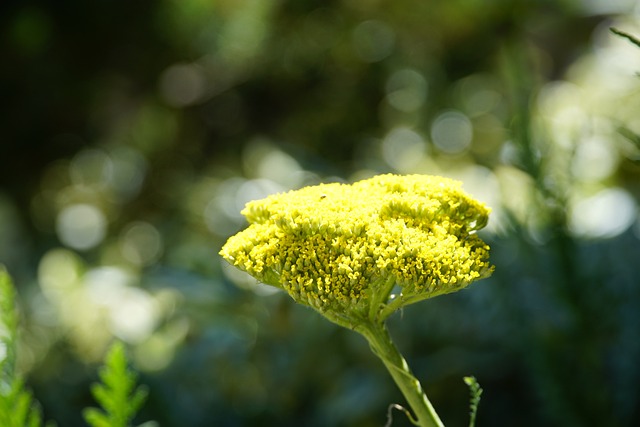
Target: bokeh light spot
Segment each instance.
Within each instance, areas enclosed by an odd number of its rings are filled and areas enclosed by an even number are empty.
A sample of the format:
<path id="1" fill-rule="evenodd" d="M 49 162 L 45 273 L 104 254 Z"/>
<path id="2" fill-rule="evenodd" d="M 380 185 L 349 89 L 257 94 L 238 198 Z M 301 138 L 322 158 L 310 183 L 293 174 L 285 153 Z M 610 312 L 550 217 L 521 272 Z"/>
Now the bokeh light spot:
<path id="1" fill-rule="evenodd" d="M 219 28 L 218 49 L 217 53 L 226 63 L 239 68 L 250 63 L 260 51 L 269 32 L 270 16 L 277 3 L 263 0 L 246 0 L 241 2 L 234 2 L 234 7 L 230 9 L 223 25 Z"/>
<path id="2" fill-rule="evenodd" d="M 261 199 L 273 194 L 284 191 L 286 189 L 271 180 L 265 179 L 256 179 L 252 180 L 248 180 L 241 185 L 236 194 L 235 205 L 237 211 L 241 211 L 249 201 Z"/>
<path id="3" fill-rule="evenodd" d="M 235 216 L 229 216 L 222 206 L 226 198 L 216 197 L 211 199 L 204 209 L 203 214 L 204 222 L 209 230 L 219 236 L 229 236 L 239 229 L 242 219 Z"/>
<path id="4" fill-rule="evenodd" d="M 80 186 L 91 187 L 103 187 L 107 179 L 111 173 L 112 165 L 111 160 L 107 154 L 100 150 L 94 149 L 87 149 L 78 153 L 72 161 L 69 167 L 70 176 L 73 183 Z"/>
<path id="5" fill-rule="evenodd" d="M 123 256 L 129 261 L 137 265 L 143 266 L 147 266 L 153 263 L 158 259 L 162 252 L 163 246 L 161 235 L 155 227 L 145 222 L 134 222 L 126 227 L 120 239 L 120 246 Z"/>
<path id="6" fill-rule="evenodd" d="M 441 114 L 434 120 L 431 130 L 431 135 L 434 145 L 442 151 L 449 154 L 457 154 L 467 150 L 471 143 L 473 135 L 473 128 L 471 123 L 467 116 L 457 111 L 448 111 Z"/>
<path id="7" fill-rule="evenodd" d="M 148 372 L 159 371 L 167 367 L 173 358 L 175 350 L 175 344 L 161 336 L 157 335 L 153 335 L 149 339 L 142 343 L 135 349 L 136 365 L 141 369 Z"/>
<path id="8" fill-rule="evenodd" d="M 480 115 L 489 113 L 499 107 L 502 100 L 502 96 L 498 90 L 498 84 L 493 76 L 482 74 L 474 74 L 461 79 L 456 85 L 455 90 L 455 94 L 459 104 L 463 107 L 464 112 L 471 117 L 475 117 Z"/>
<path id="9" fill-rule="evenodd" d="M 121 268 L 113 267 L 99 267 L 88 272 L 84 278 L 84 284 L 88 298 L 94 305 L 107 308 L 107 321 L 112 333 L 127 342 L 136 343 L 146 339 L 153 331 L 156 325 L 159 314 L 158 308 L 154 301 L 153 297 L 144 290 L 131 286 L 134 277 Z"/>
<path id="10" fill-rule="evenodd" d="M 590 197 L 578 200 L 571 206 L 569 214 L 569 228 L 574 235 L 589 238 L 608 238 L 617 236 L 629 228 L 637 220 L 637 207 L 632 196 L 626 191 L 620 188 L 607 188 Z"/>
<path id="11" fill-rule="evenodd" d="M 242 158 L 244 167 L 248 175 L 269 180 L 274 182 L 286 188 L 293 188 L 299 186 L 302 175 L 302 168 L 295 158 L 283 151 L 267 140 L 261 138 L 257 138 L 249 143 L 243 152 Z"/>
<path id="12" fill-rule="evenodd" d="M 295 177 L 300 177 L 301 167 L 295 159 L 289 155 L 279 150 L 273 150 L 264 156 L 258 167 L 257 172 L 260 177 L 265 178 L 288 187 L 295 187 L 298 183 Z"/>
<path id="13" fill-rule="evenodd" d="M 352 41 L 356 53 L 363 61 L 372 63 L 380 61 L 390 55 L 393 50 L 395 42 L 395 35 L 391 27 L 380 21 L 374 20 L 370 20 L 361 23 L 354 29 Z"/>
<path id="14" fill-rule="evenodd" d="M 38 281 L 43 292 L 46 297 L 55 301 L 62 298 L 78 285 L 82 272 L 83 267 L 77 255 L 68 250 L 59 248 L 48 251 L 41 259 L 38 268 Z"/>
<path id="15" fill-rule="evenodd" d="M 93 205 L 85 204 L 75 204 L 65 207 L 58 215 L 56 225 L 56 231 L 61 242 L 69 247 L 80 250 L 86 250 L 94 247 L 100 243 L 105 236 L 106 230 L 106 219 L 102 211 Z"/>
<path id="16" fill-rule="evenodd" d="M 630 12 L 635 6 L 637 11 L 637 0 L 586 0 L 576 3 L 576 6 L 580 7 L 584 13 L 589 15 L 600 16 L 622 14 Z"/>
<path id="17" fill-rule="evenodd" d="M 619 157 L 617 151 L 611 142 L 602 138 L 592 137 L 584 140 L 577 144 L 574 155 L 572 159 L 572 171 L 574 176 L 581 180 L 588 181 L 597 181 L 608 177 L 613 174 L 617 166 Z"/>
<path id="18" fill-rule="evenodd" d="M 133 276 L 121 268 L 106 266 L 91 269 L 83 276 L 83 284 L 90 299 L 97 304 L 116 304 L 120 290 L 131 284 L 133 280 Z"/>
<path id="19" fill-rule="evenodd" d="M 158 318 L 158 311 L 152 297 L 146 292 L 140 289 L 131 287 L 123 289 L 118 304 L 111 307 L 110 326 L 114 335 L 127 342 L 132 343 L 138 343 L 149 337 L 152 333 L 156 326 Z"/>
<path id="20" fill-rule="evenodd" d="M 395 108 L 401 111 L 408 112 L 412 112 L 418 110 L 424 103 L 426 99 L 428 86 L 426 80 L 423 75 L 412 69 L 404 69 L 395 72 L 391 75 L 386 84 L 387 98 L 388 103 Z"/>
<path id="21" fill-rule="evenodd" d="M 421 136 L 411 129 L 404 127 L 398 127 L 389 132 L 382 142 L 382 156 L 389 165 L 400 172 L 410 172 L 412 168 L 421 162 L 426 153 L 426 144 Z"/>
<path id="22" fill-rule="evenodd" d="M 162 74 L 160 78 L 160 91 L 162 96 L 169 105 L 176 107 L 185 107 L 196 103 L 204 97 L 206 86 L 206 79 L 203 71 L 200 66 L 193 64 L 175 64 L 166 69 Z"/>
<path id="23" fill-rule="evenodd" d="M 126 201 L 132 198 L 138 194 L 143 184 L 147 169 L 147 163 L 143 155 L 138 151 L 132 148 L 126 147 L 118 147 L 110 152 L 110 156 L 112 163 L 108 177 L 108 183 L 112 193 L 118 201 Z"/>
<path id="24" fill-rule="evenodd" d="M 217 195 L 212 201 L 213 203 L 206 207 L 207 210 L 214 209 L 214 210 L 218 209 L 222 212 L 229 218 L 236 221 L 239 224 L 245 221 L 237 206 L 236 200 L 239 189 L 246 181 L 244 178 L 234 177 L 223 181 L 218 187 Z M 205 216 L 209 216 L 206 213 Z"/>

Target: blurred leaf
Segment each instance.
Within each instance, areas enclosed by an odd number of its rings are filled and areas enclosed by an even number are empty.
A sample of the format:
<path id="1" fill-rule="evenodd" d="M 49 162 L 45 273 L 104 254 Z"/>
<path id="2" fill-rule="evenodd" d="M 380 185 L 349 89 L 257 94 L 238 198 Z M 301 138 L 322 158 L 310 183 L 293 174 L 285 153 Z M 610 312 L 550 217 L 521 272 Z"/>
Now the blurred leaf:
<path id="1" fill-rule="evenodd" d="M 127 427 L 146 399 L 148 394 L 145 387 L 136 387 L 137 375 L 128 369 L 124 347 L 122 343 L 116 342 L 110 349 L 105 358 L 105 365 L 101 368 L 99 375 L 102 382 L 93 385 L 91 391 L 96 400 L 102 406 L 103 411 L 93 408 L 86 409 L 83 414 L 86 421 L 93 427 Z"/>
<path id="2" fill-rule="evenodd" d="M 31 393 L 24 389 L 24 384 L 21 378 L 17 377 L 15 373 L 15 354 L 18 319 L 15 308 L 15 291 L 10 277 L 4 267 L 0 265 L 0 370 L 2 374 L 0 381 L 0 425 L 4 427 L 38 427 L 42 425 L 41 412 L 33 401 Z"/>
<path id="3" fill-rule="evenodd" d="M 15 364 L 15 345 L 17 326 L 17 318 L 14 306 L 15 300 L 15 291 L 11 279 L 4 266 L 0 266 L 0 360 L 0 371 L 2 374 L 2 385 L 12 380 L 14 374 Z"/>

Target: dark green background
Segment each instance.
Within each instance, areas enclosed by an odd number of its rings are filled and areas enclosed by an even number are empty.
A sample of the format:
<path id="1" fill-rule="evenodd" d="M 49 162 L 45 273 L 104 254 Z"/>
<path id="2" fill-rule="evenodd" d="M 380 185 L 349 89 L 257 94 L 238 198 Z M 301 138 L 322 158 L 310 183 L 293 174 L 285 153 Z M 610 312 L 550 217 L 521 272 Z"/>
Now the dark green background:
<path id="1" fill-rule="evenodd" d="M 412 306 L 390 320 L 390 330 L 447 426 L 467 426 L 468 391 L 461 377 L 474 374 L 484 389 L 477 426 L 631 426 L 640 424 L 640 234 L 637 217 L 617 231 L 591 236 L 572 225 L 570 205 L 577 196 L 614 188 L 637 206 L 640 176 L 636 101 L 640 68 L 602 78 L 583 60 L 607 49 L 624 49 L 629 60 L 640 53 L 629 42 L 606 32 L 610 24 L 632 32 L 639 28 L 630 6 L 615 10 L 602 1 L 239 0 L 89 1 L 3 1 L 0 12 L 0 257 L 18 284 L 23 322 L 21 366 L 47 417 L 64 426 L 82 426 L 80 408 L 93 404 L 88 389 L 112 332 L 129 342 L 133 364 L 152 391 L 138 421 L 155 420 L 165 426 L 382 426 L 390 403 L 404 401 L 361 337 L 330 323 L 281 294 L 268 294 L 245 277 L 224 273 L 218 250 L 228 236 L 245 226 L 237 214 L 248 197 L 336 179 L 350 181 L 376 173 L 438 173 L 465 178 L 465 187 L 490 201 L 496 216 L 484 237 L 491 244 L 495 275 L 461 292 Z M 589 105 L 567 98 L 612 145 L 614 163 L 609 173 L 585 184 L 574 157 L 583 140 L 578 136 L 568 144 L 546 121 L 538 97 L 549 81 L 572 80 L 596 100 Z M 75 246 L 61 235 L 62 212 L 79 204 L 101 214 L 105 234 L 87 247 Z M 436 119 L 451 110 L 473 125 L 472 139 L 461 149 L 433 142 Z M 113 322 L 136 326 L 136 315 L 147 316 L 152 306 L 153 322 L 141 335 L 125 335 Z M 606 90 L 610 78 L 629 86 L 622 100 Z M 111 294 L 109 281 L 94 278 L 127 278 Z M 398 128 L 412 131 L 390 143 L 389 134 Z M 410 425 L 398 412 L 393 426 Z M 615 110 L 598 111 L 598 103 L 615 106 Z M 473 108 L 472 94 L 486 97 Z"/>

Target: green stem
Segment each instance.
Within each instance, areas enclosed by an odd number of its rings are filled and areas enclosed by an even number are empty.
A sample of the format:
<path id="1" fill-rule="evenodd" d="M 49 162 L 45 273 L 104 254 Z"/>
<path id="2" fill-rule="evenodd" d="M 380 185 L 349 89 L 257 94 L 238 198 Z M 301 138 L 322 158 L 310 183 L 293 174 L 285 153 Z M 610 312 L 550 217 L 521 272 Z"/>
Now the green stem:
<path id="1" fill-rule="evenodd" d="M 418 421 L 412 420 L 413 423 L 421 427 L 445 427 L 442 423 L 422 388 L 420 383 L 413 375 L 410 370 L 406 361 L 393 342 L 384 323 L 366 323 L 358 325 L 356 329 L 359 332 L 367 339 L 373 351 L 382 361 L 406 399 L 413 411 Z"/>

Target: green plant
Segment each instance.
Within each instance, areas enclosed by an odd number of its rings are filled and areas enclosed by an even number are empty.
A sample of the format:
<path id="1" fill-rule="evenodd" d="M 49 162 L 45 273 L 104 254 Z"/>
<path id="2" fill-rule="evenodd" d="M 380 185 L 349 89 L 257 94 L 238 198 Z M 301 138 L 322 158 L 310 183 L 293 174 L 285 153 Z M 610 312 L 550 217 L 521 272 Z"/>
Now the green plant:
<path id="1" fill-rule="evenodd" d="M 0 265 L 0 393 L 0 425 L 7 427 L 37 427 L 42 426 L 42 418 L 40 408 L 34 400 L 31 393 L 25 388 L 24 381 L 16 372 L 16 355 L 18 318 L 15 308 L 15 291 L 10 277 L 4 267 Z"/>
<path id="2" fill-rule="evenodd" d="M 483 391 L 475 377 L 471 376 L 468 376 L 463 378 L 464 381 L 470 389 L 470 420 L 469 427 L 474 427 L 476 419 L 478 406 L 480 401 L 481 395 Z"/>
<path id="3" fill-rule="evenodd" d="M 229 239 L 219 253 L 229 262 L 265 283 L 285 290 L 296 302 L 310 306 L 332 322 L 360 333 L 369 343 L 374 354 L 379 357 L 414 411 L 415 417 L 406 412 L 412 423 L 423 427 L 443 425 L 421 386 L 389 335 L 385 322 L 390 315 L 405 306 L 440 295 L 460 290 L 476 280 L 489 276 L 494 268 L 488 262 L 489 248 L 475 233 L 487 224 L 489 209 L 464 193 L 459 182 L 440 177 L 417 175 L 382 175 L 350 185 L 333 183 L 309 187 L 249 203 L 242 212 L 250 224 L 248 228 Z"/>
<path id="4" fill-rule="evenodd" d="M 15 290 L 10 277 L 4 267 L 0 266 L 0 427 L 42 427 L 42 418 L 40 408 L 26 388 L 22 379 L 16 372 L 16 357 L 18 318 L 15 305 Z M 116 341 L 106 355 L 104 365 L 100 370 L 99 375 L 102 382 L 94 385 L 90 390 L 104 411 L 94 408 L 86 408 L 83 414 L 88 424 L 93 427 L 128 427 L 131 420 L 147 398 L 147 389 L 141 386 L 136 387 L 136 374 L 127 368 L 127 360 L 123 344 Z M 50 421 L 47 426 L 56 425 Z"/>
<path id="5" fill-rule="evenodd" d="M 93 385 L 91 391 L 95 399 L 102 406 L 102 411 L 96 408 L 86 408 L 83 414 L 86 421 L 93 427 L 129 427 L 130 422 L 147 398 L 148 392 L 146 388 L 142 386 L 136 387 L 137 375 L 132 371 L 128 369 L 124 346 L 119 342 L 115 342 L 105 357 L 105 364 L 99 371 L 101 382 Z"/>

